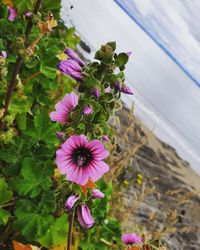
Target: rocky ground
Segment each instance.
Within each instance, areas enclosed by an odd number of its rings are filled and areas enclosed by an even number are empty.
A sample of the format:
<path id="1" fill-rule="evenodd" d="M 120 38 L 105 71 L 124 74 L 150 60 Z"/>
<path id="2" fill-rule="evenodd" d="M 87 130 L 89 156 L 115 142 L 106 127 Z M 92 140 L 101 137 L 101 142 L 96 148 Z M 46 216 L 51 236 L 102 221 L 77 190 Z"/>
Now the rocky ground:
<path id="1" fill-rule="evenodd" d="M 119 130 L 117 146 L 115 150 L 116 158 L 110 160 L 115 169 L 111 174 L 122 184 L 117 186 L 119 195 L 113 199 L 113 206 L 120 207 L 115 214 L 116 217 L 121 221 L 124 232 L 129 232 L 135 230 L 139 227 L 144 226 L 144 231 L 148 232 L 155 238 L 163 238 L 167 244 L 169 249 L 182 250 L 200 250 L 200 177 L 192 170 L 187 162 L 181 159 L 173 148 L 159 140 L 152 132 L 147 129 L 136 119 L 134 119 L 134 127 L 130 128 L 130 119 L 127 118 L 129 112 L 126 108 L 118 112 L 121 122 L 121 126 Z M 125 156 L 126 160 L 126 168 L 117 169 L 120 164 L 120 160 Z M 125 162 L 122 160 L 121 166 Z M 132 150 L 133 156 L 130 155 Z"/>

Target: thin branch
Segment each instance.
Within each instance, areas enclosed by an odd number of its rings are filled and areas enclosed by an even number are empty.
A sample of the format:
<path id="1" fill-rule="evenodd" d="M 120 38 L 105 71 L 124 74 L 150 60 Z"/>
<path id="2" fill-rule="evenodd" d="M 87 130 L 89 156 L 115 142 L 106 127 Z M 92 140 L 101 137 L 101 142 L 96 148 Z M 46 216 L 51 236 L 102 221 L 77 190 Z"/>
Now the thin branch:
<path id="1" fill-rule="evenodd" d="M 69 215 L 69 224 L 68 235 L 67 246 L 67 250 L 71 250 L 71 243 L 73 230 L 74 216 L 74 211 L 73 209 Z"/>
<path id="2" fill-rule="evenodd" d="M 33 78 L 36 77 L 42 73 L 39 71 L 36 72 L 23 80 L 22 83 L 24 85 Z"/>

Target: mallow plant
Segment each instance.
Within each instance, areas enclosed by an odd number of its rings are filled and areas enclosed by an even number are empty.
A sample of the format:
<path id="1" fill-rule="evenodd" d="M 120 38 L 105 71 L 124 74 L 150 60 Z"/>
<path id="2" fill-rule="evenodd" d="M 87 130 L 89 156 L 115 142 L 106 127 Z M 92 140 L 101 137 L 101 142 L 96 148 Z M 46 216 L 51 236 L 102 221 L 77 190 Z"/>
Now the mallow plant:
<path id="1" fill-rule="evenodd" d="M 114 132 L 108 123 L 109 119 L 121 106 L 120 99 L 121 93 L 132 94 L 131 90 L 125 83 L 124 69 L 129 57 L 128 53 L 116 53 L 116 42 L 110 42 L 104 45 L 97 51 L 94 61 L 86 64 L 73 50 L 80 39 L 74 34 L 74 29 L 65 28 L 59 16 L 61 6 L 60 1 L 50 2 L 46 0 L 3 0 L 0 5 L 0 129 L 0 247 L 4 249 L 18 249 L 28 245 L 33 245 L 38 248 L 49 249 L 63 243 L 67 245 L 67 249 L 71 249 L 73 234 L 73 225 L 76 232 L 80 232 L 79 249 L 94 248 L 94 242 L 101 238 L 99 245 L 102 249 L 107 249 L 105 242 L 112 241 L 115 246 L 120 245 L 120 234 L 119 223 L 111 218 L 106 219 L 109 211 L 108 202 L 112 192 L 111 183 L 105 183 L 102 178 L 110 169 L 105 159 L 110 155 L 106 145 L 114 138 Z"/>

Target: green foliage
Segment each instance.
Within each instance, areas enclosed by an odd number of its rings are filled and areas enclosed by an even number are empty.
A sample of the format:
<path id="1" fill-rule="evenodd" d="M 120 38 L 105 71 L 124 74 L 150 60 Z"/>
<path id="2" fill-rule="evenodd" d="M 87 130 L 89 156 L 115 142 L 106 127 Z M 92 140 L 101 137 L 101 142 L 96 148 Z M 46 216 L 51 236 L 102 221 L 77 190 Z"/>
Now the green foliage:
<path id="1" fill-rule="evenodd" d="M 68 220 L 68 216 L 65 214 L 63 214 L 60 218 L 56 218 L 47 232 L 46 235 L 42 236 L 39 240 L 40 243 L 44 246 L 48 248 L 52 246 L 58 245 L 62 243 L 62 242 L 66 240 L 67 230 L 68 232 L 68 226 L 67 222 Z"/>
<path id="2" fill-rule="evenodd" d="M 98 187 L 105 195 L 106 196 L 102 199 L 95 199 L 92 210 L 92 214 L 95 221 L 95 224 L 93 228 L 84 232 L 84 237 L 80 238 L 79 248 L 84 250 L 88 250 L 97 249 L 105 250 L 109 249 L 108 246 L 110 246 L 112 250 L 113 249 L 121 245 L 121 233 L 120 226 L 119 222 L 115 219 L 111 217 L 108 216 L 110 211 L 109 202 L 111 198 L 113 192 L 113 188 L 111 183 L 107 183 L 102 179 L 98 181 Z"/>
<path id="3" fill-rule="evenodd" d="M 11 200 L 12 196 L 12 192 L 9 190 L 8 189 L 8 185 L 4 179 L 2 178 L 0 178 L 0 225 L 3 224 L 4 226 L 7 222 L 9 218 L 10 214 L 7 210 L 1 208 L 1 207 L 5 207 L 4 206 L 7 202 Z"/>

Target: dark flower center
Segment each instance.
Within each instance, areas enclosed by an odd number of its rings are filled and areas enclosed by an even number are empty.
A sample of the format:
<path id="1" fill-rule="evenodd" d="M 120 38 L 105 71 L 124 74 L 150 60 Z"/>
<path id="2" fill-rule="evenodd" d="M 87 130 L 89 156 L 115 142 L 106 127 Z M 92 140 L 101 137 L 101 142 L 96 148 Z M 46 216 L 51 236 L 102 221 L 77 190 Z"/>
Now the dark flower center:
<path id="1" fill-rule="evenodd" d="M 72 153 L 73 162 L 80 167 L 84 167 L 86 166 L 90 163 L 92 159 L 92 155 L 89 149 L 85 148 L 81 147 L 83 148 L 78 148 L 74 150 L 73 155 Z"/>

